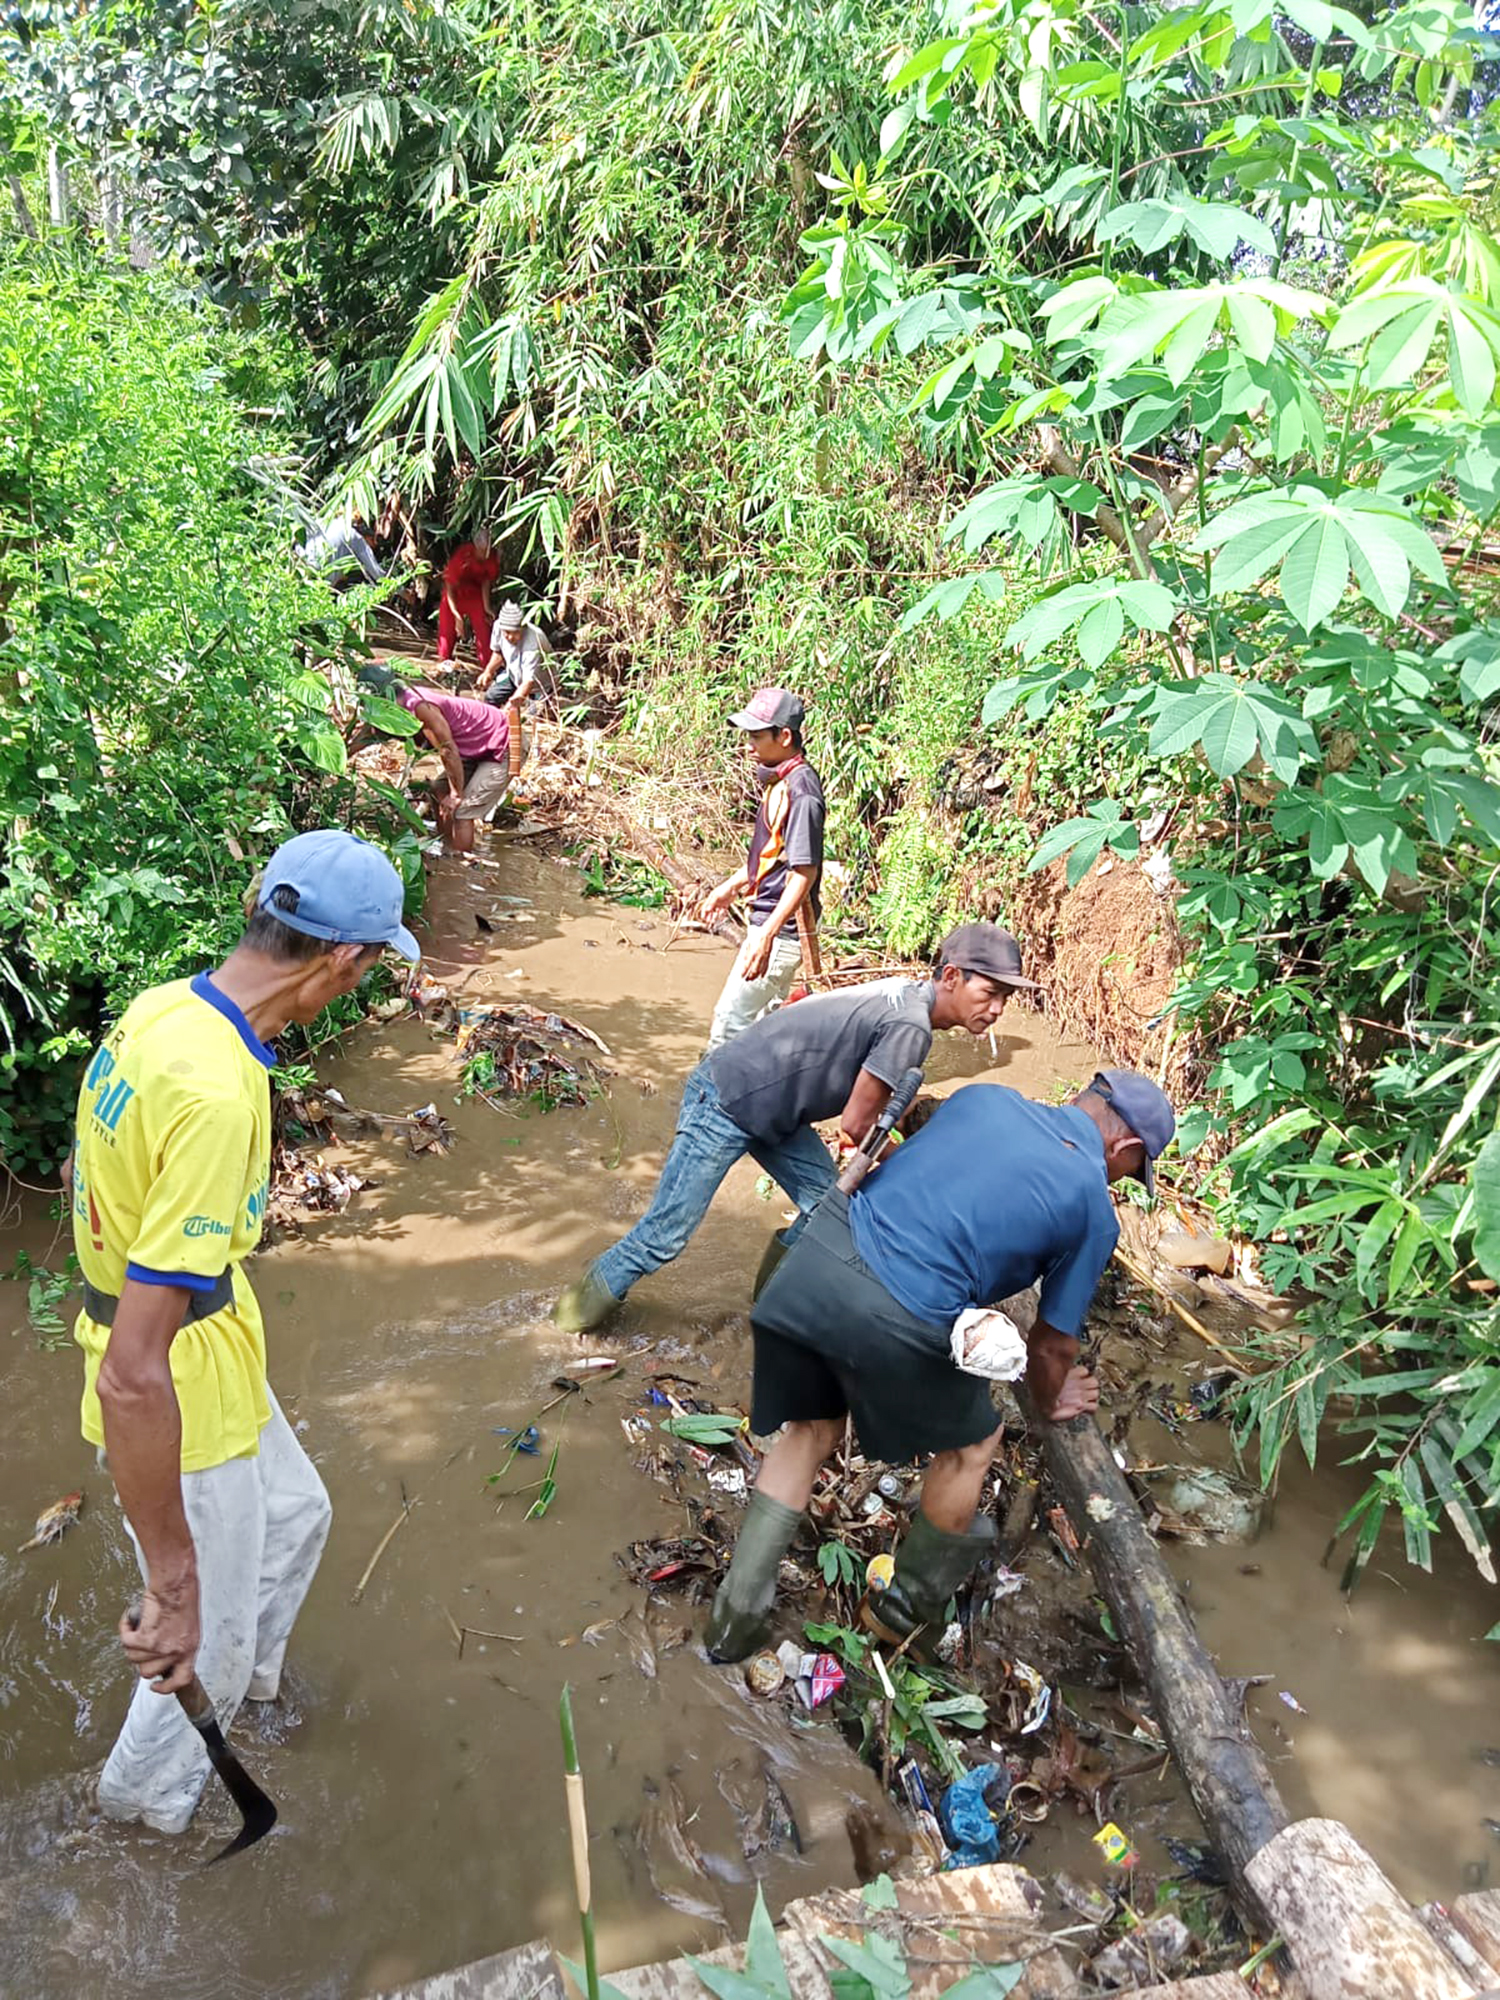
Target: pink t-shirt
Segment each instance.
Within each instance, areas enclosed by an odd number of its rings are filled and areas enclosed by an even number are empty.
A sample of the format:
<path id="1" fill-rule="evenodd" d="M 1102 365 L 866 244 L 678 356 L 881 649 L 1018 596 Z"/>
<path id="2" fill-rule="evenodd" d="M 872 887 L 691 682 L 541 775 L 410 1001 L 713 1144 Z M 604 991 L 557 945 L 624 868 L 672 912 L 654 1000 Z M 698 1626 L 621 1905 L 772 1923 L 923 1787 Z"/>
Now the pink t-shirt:
<path id="1" fill-rule="evenodd" d="M 509 722 L 504 710 L 486 703 L 425 686 L 406 689 L 399 697 L 400 705 L 413 713 L 420 704 L 429 704 L 441 713 L 448 725 L 460 758 L 467 761 L 502 760 L 508 756 Z"/>

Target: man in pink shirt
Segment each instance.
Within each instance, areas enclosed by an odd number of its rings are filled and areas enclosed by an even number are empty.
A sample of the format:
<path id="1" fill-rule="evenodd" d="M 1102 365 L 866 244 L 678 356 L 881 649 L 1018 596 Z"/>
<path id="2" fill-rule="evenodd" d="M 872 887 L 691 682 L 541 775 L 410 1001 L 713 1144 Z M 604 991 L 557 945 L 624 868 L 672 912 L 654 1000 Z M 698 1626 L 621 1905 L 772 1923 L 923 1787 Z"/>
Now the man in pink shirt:
<path id="1" fill-rule="evenodd" d="M 389 668 L 374 666 L 362 669 L 358 677 L 362 686 L 409 711 L 421 725 L 425 740 L 441 757 L 448 788 L 437 800 L 438 827 L 448 851 L 461 854 L 473 852 L 476 826 L 501 802 L 510 784 L 509 750 L 510 724 L 504 709 L 427 686 L 408 686 L 398 680 Z"/>

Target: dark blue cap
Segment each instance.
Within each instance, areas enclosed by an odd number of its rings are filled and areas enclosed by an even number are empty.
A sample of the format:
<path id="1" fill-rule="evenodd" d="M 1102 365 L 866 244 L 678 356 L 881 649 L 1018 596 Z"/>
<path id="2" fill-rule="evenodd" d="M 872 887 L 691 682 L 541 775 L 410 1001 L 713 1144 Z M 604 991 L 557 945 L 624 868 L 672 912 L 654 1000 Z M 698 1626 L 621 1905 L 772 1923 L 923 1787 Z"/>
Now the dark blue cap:
<path id="1" fill-rule="evenodd" d="M 1154 1162 L 1171 1142 L 1175 1132 L 1175 1114 L 1171 1103 L 1163 1090 L 1146 1076 L 1131 1070 L 1110 1069 L 1096 1073 L 1089 1088 L 1104 1099 L 1142 1142 L 1145 1152 L 1144 1168 L 1140 1176 L 1149 1195 L 1154 1195 Z"/>
<path id="2" fill-rule="evenodd" d="M 258 898 L 259 907 L 292 930 L 337 944 L 388 944 L 413 963 L 421 957 L 420 945 L 402 923 L 404 888 L 400 875 L 383 852 L 349 832 L 325 828 L 296 836 L 279 846 L 264 871 Z M 285 885 L 298 893 L 296 910 L 281 910 L 270 901 L 274 892 Z"/>

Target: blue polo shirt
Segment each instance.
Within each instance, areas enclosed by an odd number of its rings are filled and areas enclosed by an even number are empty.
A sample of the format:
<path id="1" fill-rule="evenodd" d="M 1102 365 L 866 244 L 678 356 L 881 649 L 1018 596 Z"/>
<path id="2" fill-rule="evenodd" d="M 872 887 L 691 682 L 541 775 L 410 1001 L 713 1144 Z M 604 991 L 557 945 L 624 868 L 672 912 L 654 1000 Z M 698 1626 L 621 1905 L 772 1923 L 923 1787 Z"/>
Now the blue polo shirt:
<path id="1" fill-rule="evenodd" d="M 973 1084 L 954 1091 L 919 1132 L 881 1165 L 850 1202 L 850 1226 L 857 1251 L 880 1282 L 909 1312 L 934 1325 L 949 1325 L 966 1307 L 996 1303 L 1040 1281 L 1040 1317 L 1062 1334 L 1077 1336 L 1120 1231 L 1108 1189 L 1100 1130 L 1080 1108 L 1039 1104 L 1002 1085 Z"/>

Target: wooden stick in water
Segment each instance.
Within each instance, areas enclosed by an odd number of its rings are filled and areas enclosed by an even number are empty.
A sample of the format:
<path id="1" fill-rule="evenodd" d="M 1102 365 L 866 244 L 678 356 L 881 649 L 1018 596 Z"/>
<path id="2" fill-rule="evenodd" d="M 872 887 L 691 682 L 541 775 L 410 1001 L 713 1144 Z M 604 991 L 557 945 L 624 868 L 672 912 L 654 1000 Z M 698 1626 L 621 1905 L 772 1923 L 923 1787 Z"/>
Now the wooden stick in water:
<path id="1" fill-rule="evenodd" d="M 354 1590 L 351 1600 L 352 1604 L 358 1604 L 378 1564 L 397 1531 L 409 1517 L 414 1503 L 408 1503 L 403 1492 L 402 1510 L 391 1525 L 376 1548 Z"/>

